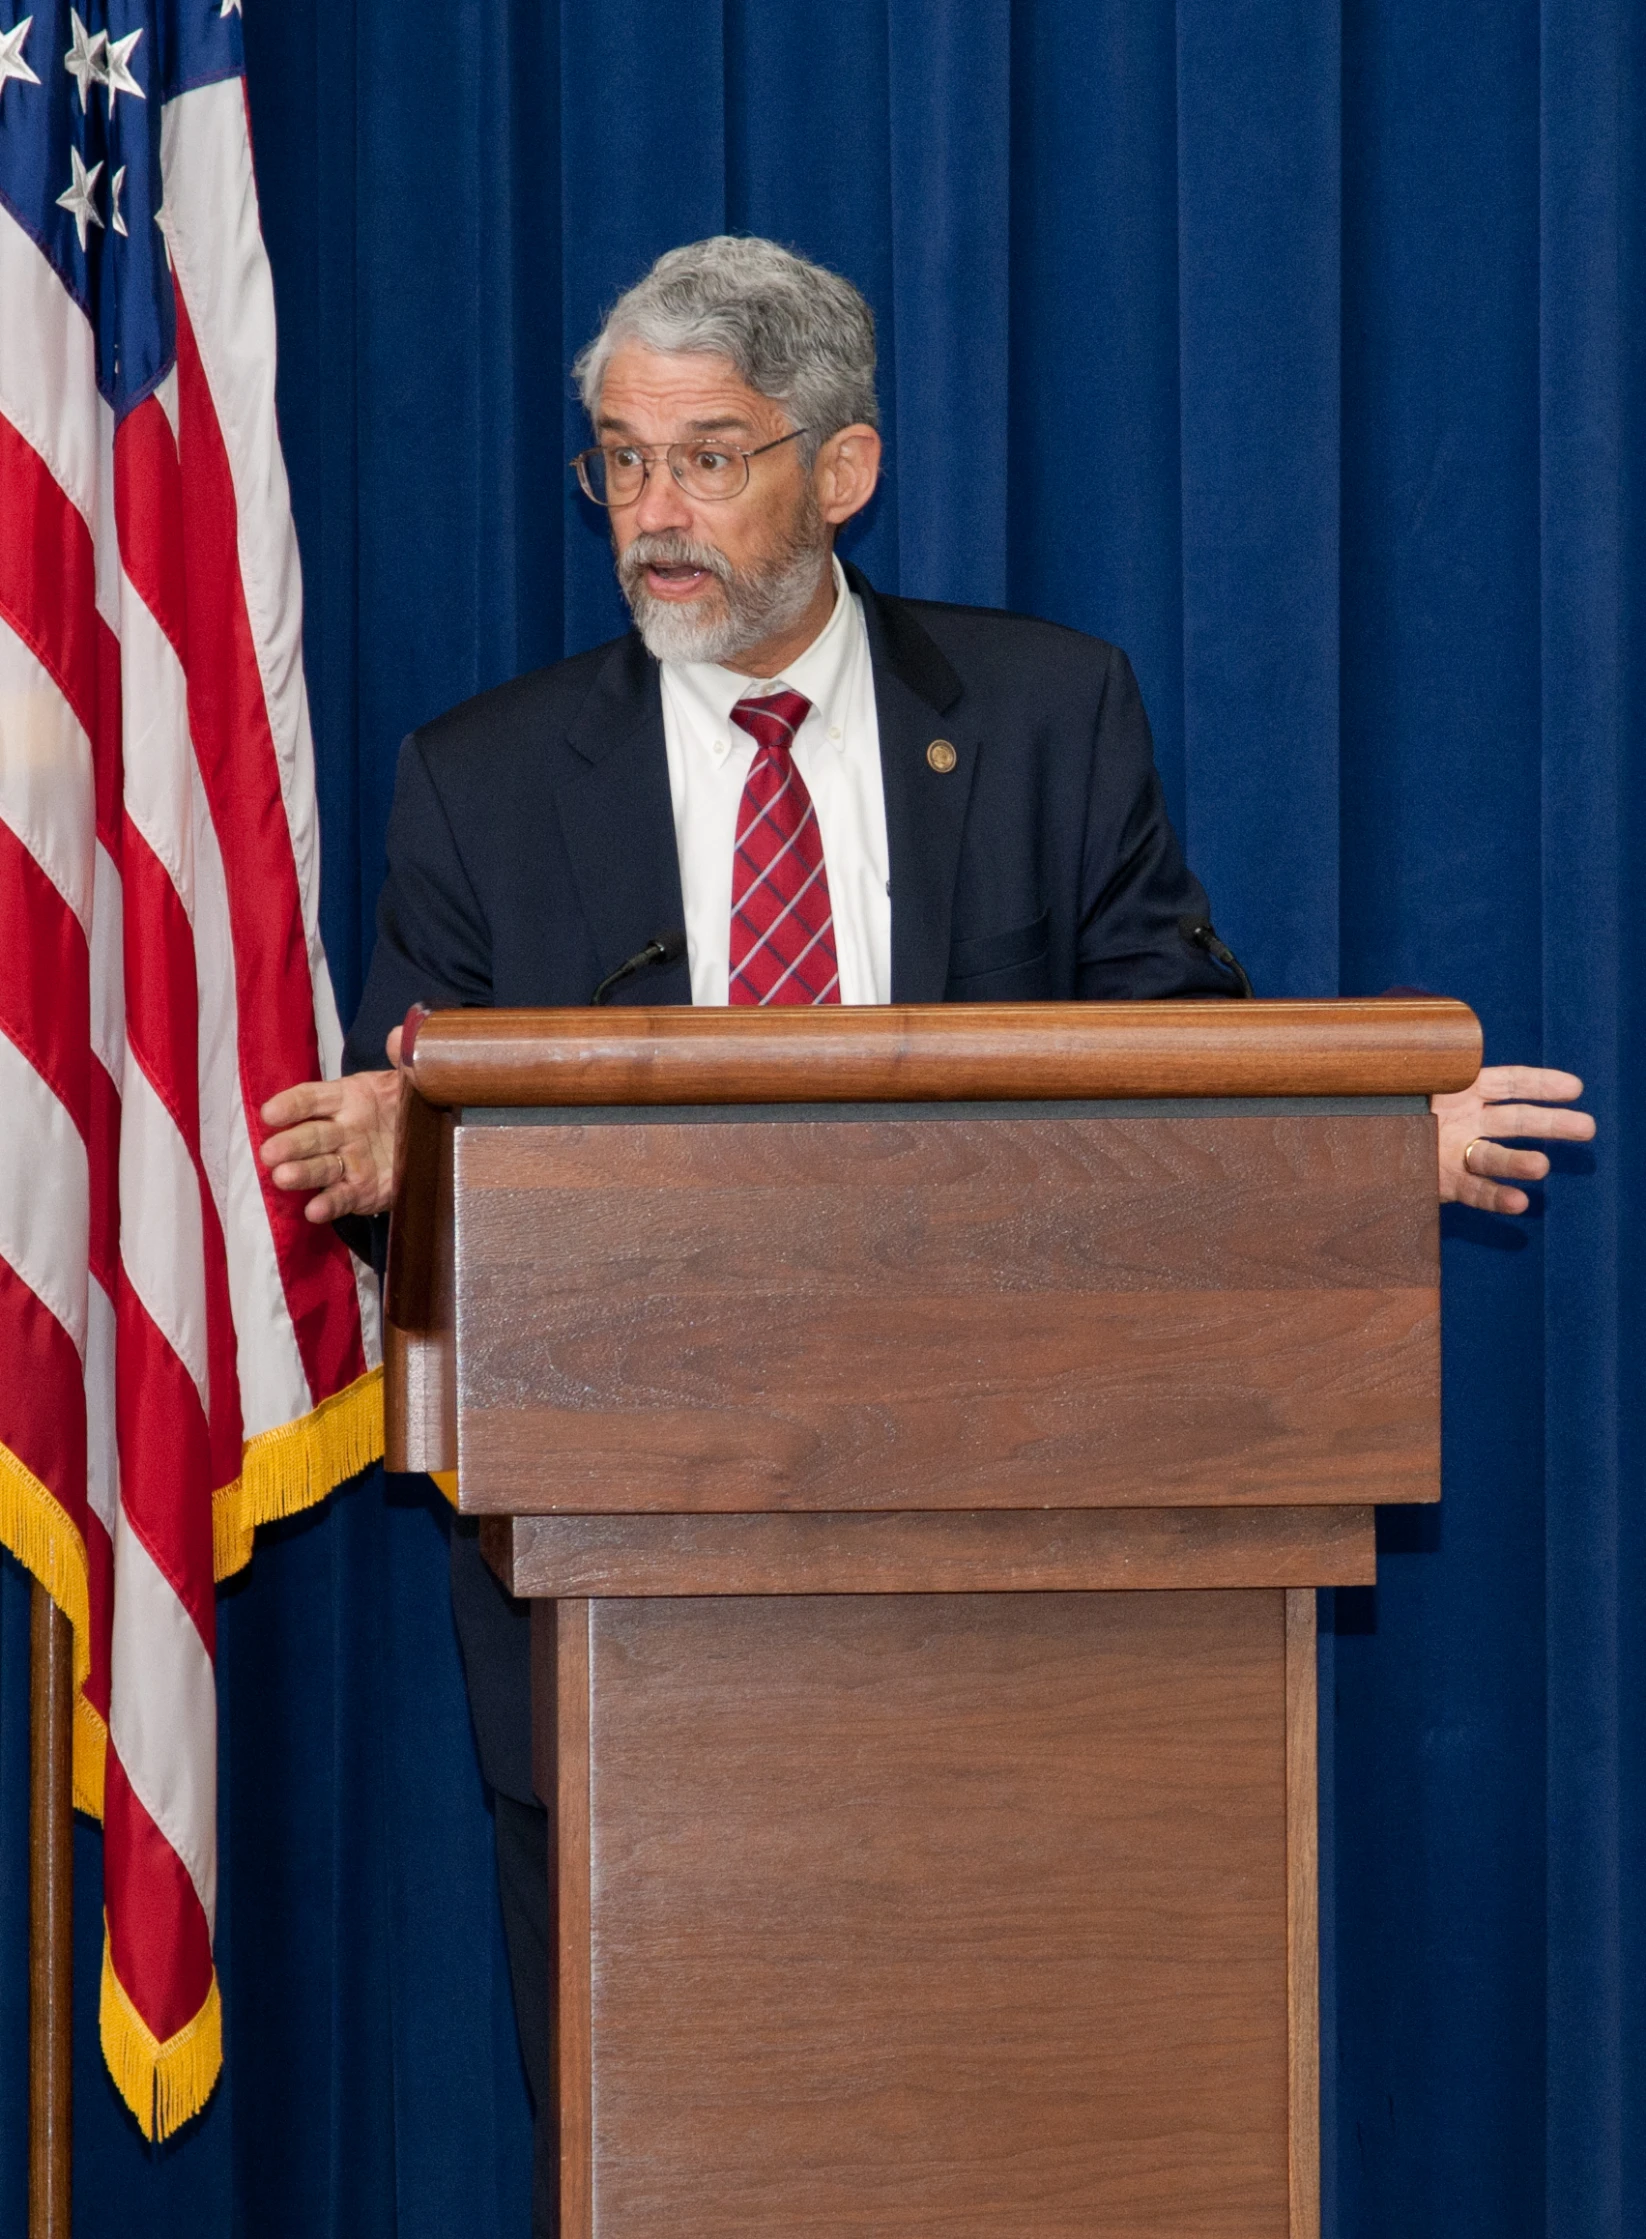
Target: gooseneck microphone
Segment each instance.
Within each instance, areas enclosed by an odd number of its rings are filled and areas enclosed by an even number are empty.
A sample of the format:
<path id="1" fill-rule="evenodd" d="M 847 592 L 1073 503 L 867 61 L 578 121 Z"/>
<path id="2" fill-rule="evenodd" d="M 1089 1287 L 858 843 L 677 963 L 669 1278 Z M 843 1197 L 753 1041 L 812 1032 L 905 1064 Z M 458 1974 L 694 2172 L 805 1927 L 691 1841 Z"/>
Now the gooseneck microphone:
<path id="1" fill-rule="evenodd" d="M 672 966 L 686 955 L 687 937 L 684 930 L 674 930 L 651 939 L 645 946 L 627 959 L 597 985 L 590 999 L 592 1005 L 605 1005 L 614 987 L 638 973 L 652 968 Z"/>
<path id="2" fill-rule="evenodd" d="M 1236 956 L 1218 936 L 1208 919 L 1186 914 L 1177 921 L 1180 935 L 1188 944 L 1201 950 L 1233 976 L 1239 997 L 1254 999 L 1254 991 L 1248 975 Z"/>

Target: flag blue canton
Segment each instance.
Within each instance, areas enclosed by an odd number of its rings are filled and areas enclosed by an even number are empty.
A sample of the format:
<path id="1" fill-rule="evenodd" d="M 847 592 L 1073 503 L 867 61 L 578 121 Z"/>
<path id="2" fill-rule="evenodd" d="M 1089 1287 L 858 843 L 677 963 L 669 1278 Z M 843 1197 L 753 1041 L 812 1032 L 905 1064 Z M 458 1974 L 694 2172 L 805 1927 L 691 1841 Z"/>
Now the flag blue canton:
<path id="1" fill-rule="evenodd" d="M 17 0 L 0 0 L 0 202 L 34 240 L 90 322 L 96 338 L 98 384 L 118 419 L 149 394 L 169 369 L 175 356 L 175 317 L 163 230 L 162 107 L 178 94 L 243 72 L 240 0 L 85 0 L 84 6 L 41 0 L 30 11 Z"/>

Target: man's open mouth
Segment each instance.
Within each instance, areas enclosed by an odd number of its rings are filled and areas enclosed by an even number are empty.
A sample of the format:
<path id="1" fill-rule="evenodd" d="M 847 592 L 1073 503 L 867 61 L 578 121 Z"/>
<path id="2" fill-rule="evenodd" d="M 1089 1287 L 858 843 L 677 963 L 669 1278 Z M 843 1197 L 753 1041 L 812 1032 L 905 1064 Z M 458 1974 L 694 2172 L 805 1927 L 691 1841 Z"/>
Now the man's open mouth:
<path id="1" fill-rule="evenodd" d="M 693 595 L 700 587 L 718 580 L 710 571 L 681 562 L 649 562 L 644 571 L 648 587 L 656 595 L 675 598 Z"/>

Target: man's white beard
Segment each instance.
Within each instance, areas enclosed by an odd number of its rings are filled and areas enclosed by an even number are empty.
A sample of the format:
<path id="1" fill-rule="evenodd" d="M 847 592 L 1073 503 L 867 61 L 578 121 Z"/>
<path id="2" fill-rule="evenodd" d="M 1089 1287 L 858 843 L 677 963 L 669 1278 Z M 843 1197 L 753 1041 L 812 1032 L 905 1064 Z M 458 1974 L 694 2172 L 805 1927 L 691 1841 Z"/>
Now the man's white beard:
<path id="1" fill-rule="evenodd" d="M 823 524 L 813 504 L 777 553 L 759 567 L 737 572 L 719 549 L 670 532 L 637 536 L 617 557 L 617 576 L 644 644 L 654 657 L 669 662 L 725 663 L 793 627 L 805 613 L 829 564 L 829 548 Z M 646 586 L 644 570 L 650 564 L 685 565 L 702 569 L 717 579 L 722 593 L 680 602 L 660 600 Z"/>

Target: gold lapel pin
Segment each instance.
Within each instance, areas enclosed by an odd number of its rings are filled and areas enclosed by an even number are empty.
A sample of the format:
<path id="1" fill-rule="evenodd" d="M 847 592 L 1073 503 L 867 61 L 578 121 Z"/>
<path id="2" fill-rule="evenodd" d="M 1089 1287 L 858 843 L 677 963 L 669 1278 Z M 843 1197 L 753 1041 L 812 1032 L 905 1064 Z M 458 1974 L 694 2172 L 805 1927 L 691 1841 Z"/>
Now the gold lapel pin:
<path id="1" fill-rule="evenodd" d="M 932 741 L 926 751 L 926 758 L 933 771 L 939 774 L 947 774 L 953 771 L 957 762 L 957 753 L 952 743 L 945 739 L 940 738 Z"/>

